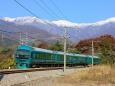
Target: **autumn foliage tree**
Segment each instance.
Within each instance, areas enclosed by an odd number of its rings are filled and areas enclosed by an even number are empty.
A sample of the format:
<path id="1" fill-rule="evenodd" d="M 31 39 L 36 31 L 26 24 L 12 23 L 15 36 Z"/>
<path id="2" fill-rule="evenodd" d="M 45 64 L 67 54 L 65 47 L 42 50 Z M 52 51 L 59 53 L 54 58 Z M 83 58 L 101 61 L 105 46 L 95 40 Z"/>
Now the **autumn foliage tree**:
<path id="1" fill-rule="evenodd" d="M 16 64 L 14 58 L 12 58 L 12 55 L 14 52 L 15 51 L 10 48 L 3 48 L 5 49 L 1 49 L 0 52 L 0 69 L 8 69 L 9 67 L 14 68 L 16 67 Z"/>
<path id="2" fill-rule="evenodd" d="M 50 46 L 46 43 L 39 43 L 37 47 L 40 48 L 46 49 Z"/>
<path id="3" fill-rule="evenodd" d="M 95 38 L 90 39 L 82 40 L 76 45 L 76 49 L 77 49 L 82 53 L 87 54 L 91 54 L 92 41 L 94 41 L 94 51 L 95 55 L 99 55 L 102 59 L 102 63 L 108 64 L 112 64 L 115 63 L 115 53 L 114 55 L 115 51 L 115 38 L 110 35 L 102 35 L 102 36 Z"/>
<path id="4" fill-rule="evenodd" d="M 81 53 L 85 53 L 86 54 L 91 52 L 92 42 L 93 40 L 94 42 L 94 46 L 95 52 L 97 52 L 99 48 L 103 48 L 105 45 L 106 44 L 108 43 L 111 47 L 113 51 L 114 50 L 115 52 L 115 38 L 114 38 L 110 35 L 105 35 L 95 38 L 88 39 L 82 40 L 76 45 L 76 49 L 78 49 Z"/>

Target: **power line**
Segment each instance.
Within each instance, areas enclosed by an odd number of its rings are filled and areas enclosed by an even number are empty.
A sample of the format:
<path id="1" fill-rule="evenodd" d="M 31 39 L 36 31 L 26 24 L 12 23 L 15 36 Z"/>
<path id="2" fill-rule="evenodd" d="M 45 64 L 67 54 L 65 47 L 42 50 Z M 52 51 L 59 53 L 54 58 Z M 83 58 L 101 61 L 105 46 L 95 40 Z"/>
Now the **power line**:
<path id="1" fill-rule="evenodd" d="M 2 32 L 6 32 L 10 34 L 16 34 L 21 32 L 12 32 L 1 30 L 0 31 Z"/>
<path id="2" fill-rule="evenodd" d="M 42 9 L 49 15 L 55 19 L 57 19 L 53 16 L 45 9 L 35 0 L 33 0 L 34 2 L 35 3 Z"/>
<path id="3" fill-rule="evenodd" d="M 38 18 L 40 18 L 38 19 L 49 25 L 55 28 L 57 28 L 57 27 L 43 20 L 35 14 L 28 9 L 17 1 L 18 0 L 14 0 L 14 1 L 26 10 L 33 15 Z M 74 37 L 75 36 L 69 35 L 77 39 L 79 38 Z M 59 29 L 65 31 L 63 29 L 59 28 Z M 68 32 L 67 34 L 69 34 Z"/>
<path id="4" fill-rule="evenodd" d="M 22 32 L 18 32 L 14 33 L 2 30 L 0 30 L 1 35 L 2 34 L 6 35 L 6 36 L 11 38 L 18 42 L 18 44 L 20 40 L 18 39 L 17 41 L 17 39 L 6 34 L 2 33 L 1 32 L 4 32 L 12 34 L 22 33 Z M 30 36 L 31 35 L 25 34 L 23 32 L 23 35 L 25 35 L 30 38 L 32 39 L 36 39 L 35 38 Z M 37 39 L 36 41 L 39 41 L 50 44 L 54 44 L 53 43 L 49 43 L 45 41 L 42 41 Z M 22 37 L 21 36 L 21 38 L 22 38 Z"/>
<path id="5" fill-rule="evenodd" d="M 60 18 L 49 6 L 42 0 L 40 1 L 53 13 L 56 17 L 60 19 Z"/>
<path id="6" fill-rule="evenodd" d="M 42 9 L 50 16 L 54 18 L 55 19 L 57 19 L 53 16 L 45 9 L 35 0 L 33 0 L 34 2 L 35 3 Z M 50 29 L 49 32 L 53 30 L 51 29 Z"/>
<path id="7" fill-rule="evenodd" d="M 54 43 L 49 43 L 45 41 L 42 41 L 37 39 L 36 41 L 39 41 L 45 43 L 52 44 Z M 35 39 L 35 38 L 28 35 L 28 37 L 32 38 L 30 39 Z"/>
<path id="8" fill-rule="evenodd" d="M 57 16 L 54 11 L 50 9 L 48 5 L 46 4 L 45 3 L 43 0 L 41 0 L 46 7 L 52 12 L 60 19 L 61 18 Z M 67 19 L 61 11 L 57 8 L 55 4 L 51 1 L 54 6 L 58 9 L 63 16 Z M 67 34 L 73 37 L 74 38 L 79 39 L 73 36 L 67 32 Z M 66 27 L 65 24 L 64 26 Z"/>
<path id="9" fill-rule="evenodd" d="M 40 20 L 49 25 L 55 28 L 58 28 L 53 25 L 43 20 L 35 14 L 28 9 L 17 1 L 18 0 L 14 0 L 14 1 L 26 10 L 30 13 L 36 17 Z"/>
<path id="10" fill-rule="evenodd" d="M 60 18 L 49 6 L 42 0 L 40 1 L 53 13 L 56 17 L 60 19 Z M 33 0 L 36 4 L 49 14 L 49 15 L 55 19 L 52 15 L 51 16 L 47 10 L 45 10 L 40 4 L 39 5 L 37 1 Z M 52 30 L 51 28 L 50 32 Z"/>
<path id="11" fill-rule="evenodd" d="M 63 13 L 53 2 L 52 0 L 49 0 L 55 7 L 63 16 L 65 19 L 70 20 Z M 81 31 L 78 26 L 78 27 L 76 25 L 77 29 L 79 29 Z M 85 33 L 87 35 L 90 37 L 89 34 L 87 34 Z M 84 32 L 83 33 L 84 33 Z"/>
<path id="12" fill-rule="evenodd" d="M 69 20 L 62 12 L 53 2 L 52 0 L 49 0 L 54 6 L 63 16 L 65 19 Z M 73 36 L 67 32 L 67 34 L 68 34 L 74 38 L 79 39 Z M 66 27 L 65 24 L 64 26 Z M 43 0 L 41 0 L 41 1 L 42 1 Z M 81 40 L 81 39 L 80 38 L 80 40 Z"/>
<path id="13" fill-rule="evenodd" d="M 53 2 L 52 0 L 49 0 L 54 6 L 63 16 L 64 18 L 68 20 L 68 19 L 62 12 Z"/>
<path id="14" fill-rule="evenodd" d="M 16 34 L 16 35 L 20 33 L 23 33 L 22 35 L 24 35 L 26 34 L 22 32 L 25 31 L 25 32 L 29 32 L 28 31 L 23 29 L 19 27 L 16 28 L 19 29 L 20 31 L 20 29 L 24 31 L 22 31 L 16 32 L 11 32 L 13 31 L 8 32 L 10 31 L 0 30 L 0 31 L 5 33 L 12 34 Z M 37 38 L 34 38 L 28 35 L 28 37 L 30 37 L 31 39 L 35 39 Z M 42 42 L 50 44 L 51 44 L 53 43 L 44 42 L 46 41 L 41 41 Z M 40 41 L 40 40 L 36 39 L 38 40 L 35 41 Z M 39 27 L 38 29 L 40 29 Z M 33 34 L 32 32 L 31 34 Z M 6 21 L 6 23 L 7 23 L 7 22 Z M 8 35 L 7 34 L 7 36 L 8 36 Z M 20 41 L 20 40 L 19 39 L 19 41 Z"/>
<path id="15" fill-rule="evenodd" d="M 42 0 L 40 1 L 53 13 L 59 20 L 60 18 L 49 6 Z M 53 29 L 49 30 L 52 31 L 52 30 Z M 34 0 L 34 1 L 35 1 L 36 0 Z M 58 29 L 57 28 L 57 30 L 58 30 Z M 63 31 L 64 31 L 64 30 L 63 29 Z"/>
<path id="16" fill-rule="evenodd" d="M 76 30 L 77 29 L 85 34 L 90 37 L 92 37 L 90 35 L 80 30 L 80 28 L 76 26 Z"/>
<path id="17" fill-rule="evenodd" d="M 17 39 L 6 34 L 0 32 L 0 34 L 2 34 L 8 37 L 9 38 L 10 38 L 19 43 L 18 39 Z"/>
<path id="18" fill-rule="evenodd" d="M 47 22 L 38 17 L 38 16 L 29 10 L 17 1 L 15 0 L 13 0 L 26 10 L 33 15 L 38 18 L 40 19 L 38 20 L 41 20 L 51 26 L 56 28 L 58 27 L 53 26 L 55 25 L 50 24 Z M 66 33 L 68 34 L 74 38 L 78 39 L 78 38 L 71 35 L 72 34 Z M 52 2 L 58 10 L 59 10 L 53 2 Z M 60 12 L 64 15 L 61 11 Z M 61 29 L 61 30 L 65 31 L 62 29 Z M 81 40 L 80 38 L 79 40 Z M 50 0 L 50 1 L 51 1 L 52 0 Z M 60 29 L 60 28 L 59 27 L 59 29 Z"/>

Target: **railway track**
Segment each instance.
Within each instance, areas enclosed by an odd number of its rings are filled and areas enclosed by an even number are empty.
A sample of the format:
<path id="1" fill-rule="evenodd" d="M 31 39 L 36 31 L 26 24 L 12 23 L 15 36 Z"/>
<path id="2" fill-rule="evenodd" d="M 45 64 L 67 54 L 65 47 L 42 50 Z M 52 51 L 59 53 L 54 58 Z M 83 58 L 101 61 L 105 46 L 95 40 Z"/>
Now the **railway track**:
<path id="1" fill-rule="evenodd" d="M 61 68 L 41 68 L 37 69 L 39 68 L 36 68 L 32 69 L 20 69 L 22 70 L 16 69 L 12 69 L 4 70 L 0 71 L 0 74 L 9 74 L 20 73 L 29 72 L 42 71 L 54 70 L 63 69 Z"/>
<path id="2" fill-rule="evenodd" d="M 20 73 L 29 72 L 42 71 L 55 70 L 62 69 L 63 71 L 63 67 L 49 67 L 47 68 L 36 68 L 22 69 L 10 69 L 4 70 L 0 70 L 0 74 L 9 74 Z M 78 66 L 76 67 L 68 67 L 65 69 L 72 69 L 81 68 L 85 68 L 82 66 Z"/>

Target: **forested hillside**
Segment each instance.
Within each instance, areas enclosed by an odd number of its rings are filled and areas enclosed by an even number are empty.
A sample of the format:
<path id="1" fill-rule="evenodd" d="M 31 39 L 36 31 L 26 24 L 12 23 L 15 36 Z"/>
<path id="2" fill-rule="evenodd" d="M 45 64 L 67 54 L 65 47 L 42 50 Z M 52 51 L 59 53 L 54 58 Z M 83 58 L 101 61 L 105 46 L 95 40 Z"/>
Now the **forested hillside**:
<path id="1" fill-rule="evenodd" d="M 102 59 L 102 63 L 112 63 L 110 64 L 115 63 L 115 38 L 110 35 L 104 35 L 96 38 L 89 39 L 83 40 L 82 40 L 76 45 L 76 49 L 82 53 L 85 54 L 92 54 L 92 41 L 94 42 L 93 45 L 94 44 L 93 48 L 94 46 L 94 55 L 97 55 L 101 57 Z"/>

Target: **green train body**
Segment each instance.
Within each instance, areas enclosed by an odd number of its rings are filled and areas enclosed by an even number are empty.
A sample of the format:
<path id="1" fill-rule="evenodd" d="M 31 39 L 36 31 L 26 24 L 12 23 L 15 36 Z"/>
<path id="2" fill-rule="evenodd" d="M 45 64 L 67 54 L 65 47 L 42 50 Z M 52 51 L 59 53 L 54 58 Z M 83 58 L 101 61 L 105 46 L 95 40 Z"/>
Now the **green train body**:
<path id="1" fill-rule="evenodd" d="M 17 48 L 16 53 L 16 67 L 19 68 L 28 68 L 40 66 L 63 66 L 64 60 L 64 54 L 63 52 L 55 51 L 48 50 L 39 48 L 32 47 L 26 46 L 21 46 Z M 66 65 L 72 66 L 73 65 L 82 65 L 86 66 L 87 65 L 91 65 L 92 63 L 92 56 L 79 54 L 71 54 L 67 53 L 66 56 Z M 94 66 L 95 65 L 99 64 L 101 63 L 101 59 L 99 57 L 95 56 L 93 58 L 94 63 L 93 61 Z"/>

